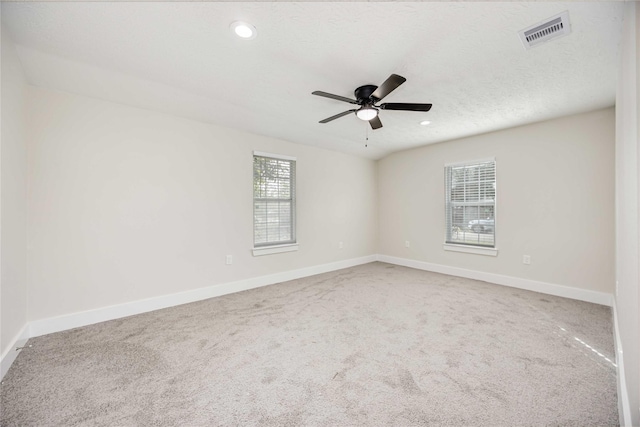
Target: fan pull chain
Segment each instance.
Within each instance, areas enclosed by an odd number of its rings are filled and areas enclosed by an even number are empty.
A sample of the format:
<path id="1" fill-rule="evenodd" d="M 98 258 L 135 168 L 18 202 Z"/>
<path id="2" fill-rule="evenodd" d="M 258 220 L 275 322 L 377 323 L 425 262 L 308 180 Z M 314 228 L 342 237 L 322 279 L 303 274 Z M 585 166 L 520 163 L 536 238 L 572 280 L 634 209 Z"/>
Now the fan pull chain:
<path id="1" fill-rule="evenodd" d="M 368 133 L 369 129 L 368 124 L 367 122 L 365 125 L 365 148 L 369 147 L 368 146 L 368 142 L 369 138 Z"/>

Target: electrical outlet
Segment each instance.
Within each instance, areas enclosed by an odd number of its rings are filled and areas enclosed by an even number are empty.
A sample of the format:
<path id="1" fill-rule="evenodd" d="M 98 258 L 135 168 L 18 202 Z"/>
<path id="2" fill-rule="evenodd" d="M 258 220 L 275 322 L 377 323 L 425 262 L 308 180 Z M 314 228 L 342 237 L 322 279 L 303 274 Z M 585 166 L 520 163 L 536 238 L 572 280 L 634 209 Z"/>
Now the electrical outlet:
<path id="1" fill-rule="evenodd" d="M 226 265 L 231 265 L 233 261 L 232 256 L 233 255 L 227 255 L 226 258 Z"/>
<path id="2" fill-rule="evenodd" d="M 530 265 L 531 263 L 531 257 L 528 255 L 523 255 L 523 264 Z"/>
<path id="3" fill-rule="evenodd" d="M 344 245 L 343 242 L 339 242 L 339 246 L 338 244 L 339 249 L 343 249 Z"/>
<path id="4" fill-rule="evenodd" d="M 405 247 L 408 248 L 410 247 L 410 241 L 406 240 L 408 241 L 405 241 Z"/>

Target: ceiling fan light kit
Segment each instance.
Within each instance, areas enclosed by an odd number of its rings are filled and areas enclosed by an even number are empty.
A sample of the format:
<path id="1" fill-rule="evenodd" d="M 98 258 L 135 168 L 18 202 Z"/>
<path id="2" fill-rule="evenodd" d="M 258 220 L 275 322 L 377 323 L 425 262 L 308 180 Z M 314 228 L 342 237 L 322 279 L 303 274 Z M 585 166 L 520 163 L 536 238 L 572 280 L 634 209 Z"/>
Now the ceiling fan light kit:
<path id="1" fill-rule="evenodd" d="M 369 121 L 374 118 L 378 115 L 378 110 L 375 108 L 368 106 L 364 106 L 362 107 L 356 111 L 356 116 L 360 119 L 365 121 Z"/>
<path id="2" fill-rule="evenodd" d="M 324 124 L 354 112 L 359 119 L 369 122 L 373 130 L 383 127 L 379 117 L 379 110 L 415 111 L 428 112 L 431 108 L 433 104 L 405 103 L 386 103 L 375 105 L 407 80 L 403 77 L 393 73 L 381 86 L 369 85 L 360 86 L 354 91 L 355 99 L 353 99 L 321 91 L 315 91 L 311 94 L 361 106 L 360 108 L 348 110 L 325 119 L 318 122 Z"/>

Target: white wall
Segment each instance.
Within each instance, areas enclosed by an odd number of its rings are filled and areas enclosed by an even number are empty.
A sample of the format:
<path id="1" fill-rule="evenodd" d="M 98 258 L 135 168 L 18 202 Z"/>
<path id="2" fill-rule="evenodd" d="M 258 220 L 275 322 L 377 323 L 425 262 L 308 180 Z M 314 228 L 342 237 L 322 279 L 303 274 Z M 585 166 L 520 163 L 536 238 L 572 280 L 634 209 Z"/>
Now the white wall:
<path id="1" fill-rule="evenodd" d="M 598 111 L 427 146 L 390 155 L 379 162 L 379 252 L 385 255 L 475 271 L 611 294 L 614 286 L 614 109 Z M 444 164 L 496 157 L 497 177 L 496 242 L 499 252 L 496 257 L 447 251 L 443 250 L 444 234 Z M 523 265 L 523 254 L 531 255 L 531 265 Z M 404 246 L 406 240 L 410 241 L 410 249 Z"/>
<path id="2" fill-rule="evenodd" d="M 374 161 L 285 142 L 144 110 L 72 95 L 31 88 L 30 93 L 30 199 L 29 240 L 32 247 L 29 272 L 29 319 L 34 320 L 195 289 L 233 281 L 368 255 L 375 253 L 376 207 L 376 173 Z M 297 157 L 297 207 L 299 252 L 252 257 L 252 149 Z M 233 265 L 225 265 L 226 254 L 233 254 Z M 344 249 L 338 249 L 338 241 L 344 242 Z"/>
<path id="3" fill-rule="evenodd" d="M 35 320 L 196 289 L 209 286 L 375 254 L 377 221 L 376 163 L 370 160 L 264 137 L 150 111 L 74 95 L 30 87 L 28 95 L 30 116 L 29 146 L 30 188 L 29 213 L 29 320 Z M 258 257 L 252 257 L 252 149 L 297 157 L 297 210 L 299 251 Z M 225 265 L 226 254 L 233 254 L 233 265 Z M 340 241 L 344 242 L 344 249 L 337 248 Z"/>
<path id="4" fill-rule="evenodd" d="M 617 344 L 622 353 L 618 354 L 619 366 L 624 370 L 619 377 L 619 396 L 626 406 L 627 410 L 625 422 L 635 426 L 640 425 L 640 389 L 639 366 L 640 356 L 639 343 L 640 329 L 638 311 L 640 305 L 638 288 L 640 279 L 639 266 L 640 219 L 638 205 L 640 184 L 639 153 L 638 149 L 640 130 L 640 125 L 638 103 L 640 99 L 640 46 L 638 42 L 640 35 L 639 17 L 640 9 L 634 2 L 626 2 L 621 48 L 621 62 L 616 103 L 616 275 L 618 287 L 615 303 L 619 336 L 620 340 Z"/>
<path id="5" fill-rule="evenodd" d="M 0 171 L 1 188 L 0 193 L 0 302 L 1 306 L 0 324 L 0 348 L 3 358 L 10 353 L 10 346 L 15 344 L 27 322 L 26 269 L 26 246 L 27 184 L 27 155 L 25 135 L 24 105 L 25 79 L 13 44 L 3 28 L 1 38 L 1 96 Z"/>

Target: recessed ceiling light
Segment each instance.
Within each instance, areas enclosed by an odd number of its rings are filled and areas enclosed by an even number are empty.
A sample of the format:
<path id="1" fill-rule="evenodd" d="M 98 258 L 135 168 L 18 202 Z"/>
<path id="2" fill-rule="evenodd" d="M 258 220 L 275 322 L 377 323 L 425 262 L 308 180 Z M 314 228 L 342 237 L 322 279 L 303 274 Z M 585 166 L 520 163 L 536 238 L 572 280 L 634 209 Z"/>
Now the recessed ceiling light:
<path id="1" fill-rule="evenodd" d="M 254 39 L 257 35 L 257 31 L 255 27 L 248 23 L 240 21 L 234 21 L 230 26 L 231 30 L 239 37 L 246 40 Z"/>
<path id="2" fill-rule="evenodd" d="M 426 120 L 423 121 L 422 122 L 421 120 L 420 125 L 426 126 L 432 123 L 430 122 L 432 121 Z"/>

